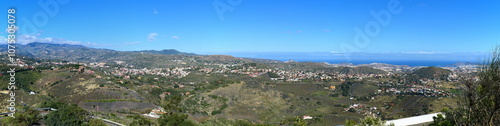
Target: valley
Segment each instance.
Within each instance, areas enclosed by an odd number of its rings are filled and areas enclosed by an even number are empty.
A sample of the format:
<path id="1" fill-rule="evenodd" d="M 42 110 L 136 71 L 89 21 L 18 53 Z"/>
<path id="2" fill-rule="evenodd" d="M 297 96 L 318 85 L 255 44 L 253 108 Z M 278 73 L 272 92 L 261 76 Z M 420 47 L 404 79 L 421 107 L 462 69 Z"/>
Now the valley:
<path id="1" fill-rule="evenodd" d="M 458 75 L 475 73 L 476 67 L 417 67 L 383 64 L 348 65 L 307 62 L 284 62 L 272 60 L 243 58 L 221 55 L 199 55 L 166 50 L 162 52 L 152 51 L 126 52 L 91 48 L 79 46 L 56 44 L 33 43 L 19 48 L 21 56 L 17 57 L 16 77 L 17 81 L 16 99 L 19 99 L 18 106 L 32 109 L 49 107 L 57 109 L 67 105 L 73 105 L 90 115 L 129 125 L 163 125 L 167 117 L 178 117 L 193 125 L 231 125 L 245 124 L 254 125 L 292 125 L 299 122 L 311 125 L 342 125 L 348 120 L 358 121 L 366 116 L 380 117 L 383 121 L 438 112 L 453 106 L 450 102 L 461 90 L 458 86 Z M 7 54 L 3 53 L 2 58 L 0 82 L 6 84 L 8 80 Z M 0 99 L 8 99 L 8 94 L 1 94 Z M 42 118 L 36 121 L 42 123 L 49 121 Z M 7 90 L 7 85 L 1 85 L 1 90 Z M 7 102 L 1 102 L 1 106 L 7 106 Z M 8 108 L 0 108 L 3 112 L 7 112 Z"/>

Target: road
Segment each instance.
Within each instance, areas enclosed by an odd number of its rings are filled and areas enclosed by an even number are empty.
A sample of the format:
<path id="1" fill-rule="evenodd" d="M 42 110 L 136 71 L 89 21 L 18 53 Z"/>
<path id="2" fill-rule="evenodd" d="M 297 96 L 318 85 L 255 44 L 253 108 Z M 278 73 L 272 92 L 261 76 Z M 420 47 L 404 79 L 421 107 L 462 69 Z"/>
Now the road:
<path id="1" fill-rule="evenodd" d="M 109 120 L 105 119 L 95 116 L 90 116 L 91 118 L 103 120 L 106 124 L 113 126 L 127 126 L 123 124 L 122 124 Z"/>

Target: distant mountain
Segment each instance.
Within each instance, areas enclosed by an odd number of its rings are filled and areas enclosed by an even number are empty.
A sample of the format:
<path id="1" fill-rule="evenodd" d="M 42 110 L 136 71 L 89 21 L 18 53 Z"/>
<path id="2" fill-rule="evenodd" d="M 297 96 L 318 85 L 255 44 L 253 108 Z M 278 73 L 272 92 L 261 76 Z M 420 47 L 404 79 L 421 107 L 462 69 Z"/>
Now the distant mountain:
<path id="1" fill-rule="evenodd" d="M 198 55 L 191 53 L 186 53 L 171 49 L 158 51 L 151 50 L 139 51 L 118 51 L 107 49 L 100 49 L 87 47 L 80 45 L 58 44 L 41 43 L 36 42 L 25 45 L 17 45 L 16 50 L 16 54 L 24 56 L 39 59 L 56 59 L 68 61 L 88 63 L 97 62 L 113 63 L 116 61 L 123 61 L 127 64 L 139 67 L 171 67 L 180 66 L 197 65 L 207 63 L 246 63 L 251 61 L 240 58 L 230 56 L 214 55 Z M 7 48 L 0 48 L 1 53 L 7 51 Z"/>
<path id="2" fill-rule="evenodd" d="M 376 67 L 393 67 L 398 68 L 407 67 L 411 67 L 407 65 L 397 65 L 382 63 L 372 63 L 368 64 L 361 64 L 356 66 L 361 66 Z"/>
<path id="3" fill-rule="evenodd" d="M 336 73 L 341 74 L 385 74 L 388 72 L 378 69 L 373 68 L 371 67 L 363 66 L 360 66 L 356 67 L 339 67 L 327 68 L 323 69 L 323 71 L 327 71 Z"/>
<path id="4" fill-rule="evenodd" d="M 253 62 L 260 63 L 282 63 L 282 61 L 268 59 L 264 59 L 252 58 L 242 58 L 248 60 L 249 60 Z"/>
<path id="5" fill-rule="evenodd" d="M 331 64 L 327 62 L 321 62 L 324 64 L 328 66 L 336 67 L 341 66 L 345 67 L 352 66 L 357 66 L 351 63 L 343 63 L 335 64 Z"/>
<path id="6" fill-rule="evenodd" d="M 481 63 L 477 63 L 465 62 L 457 62 L 457 63 L 450 65 L 447 66 L 450 67 L 456 67 L 470 65 L 481 65 Z"/>
<path id="7" fill-rule="evenodd" d="M 174 49 L 166 49 L 158 51 L 156 50 L 131 51 L 118 51 L 107 49 L 100 49 L 92 48 L 80 45 L 60 44 L 55 44 L 45 43 L 33 42 L 35 43 L 30 43 L 26 45 L 18 45 L 19 54 L 26 56 L 35 56 L 39 58 L 49 59 L 53 58 L 73 60 L 80 60 L 77 58 L 86 59 L 81 57 L 96 56 L 101 56 L 95 53 L 142 53 L 150 54 L 173 55 L 197 55 L 193 53 L 187 53 L 178 51 Z M 5 49 L 0 49 L 1 51 L 5 51 Z M 75 57 L 67 57 L 70 55 Z"/>
<path id="8" fill-rule="evenodd" d="M 55 44 L 43 43 L 33 42 L 35 43 L 30 43 L 26 45 L 17 45 L 16 49 L 16 53 L 19 55 L 26 56 L 31 58 L 44 59 L 57 59 L 70 61 L 85 62 L 93 62 L 104 59 L 108 57 L 123 55 L 127 54 L 121 54 L 117 51 L 106 49 L 99 49 L 91 48 L 80 45 L 59 44 Z M 0 48 L 0 51 L 6 51 L 6 48 Z"/>
<path id="9" fill-rule="evenodd" d="M 156 50 L 150 50 L 134 51 L 131 52 L 135 52 L 142 53 L 155 54 L 170 55 L 196 55 L 198 54 L 191 53 L 187 53 L 178 51 L 174 49 L 166 49 L 158 51 Z"/>

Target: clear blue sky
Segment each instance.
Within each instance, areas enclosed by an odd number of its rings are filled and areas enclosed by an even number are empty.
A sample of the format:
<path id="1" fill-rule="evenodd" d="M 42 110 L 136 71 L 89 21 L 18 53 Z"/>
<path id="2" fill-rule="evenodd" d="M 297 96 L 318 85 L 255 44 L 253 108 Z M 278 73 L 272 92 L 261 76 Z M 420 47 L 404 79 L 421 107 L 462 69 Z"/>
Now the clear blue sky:
<path id="1" fill-rule="evenodd" d="M 456 1 L 444 0 L 401 0 L 397 1 L 381 0 L 250 0 L 229 0 L 237 3 L 230 3 L 226 0 L 123 0 L 34 0 L 29 2 L 17 0 L 4 0 L 0 2 L 1 9 L 0 17 L 7 17 L 7 9 L 13 7 L 17 9 L 16 14 L 19 28 L 20 43 L 28 43 L 34 41 L 81 44 L 93 47 L 105 48 L 117 50 L 148 50 L 175 49 L 185 52 L 190 52 L 204 54 L 212 54 L 234 52 L 329 52 L 340 53 L 348 51 L 376 53 L 424 53 L 471 52 L 486 52 L 500 42 L 500 1 L 494 0 L 481 1 L 465 0 Z M 354 40 L 357 36 L 354 28 L 358 27 L 363 31 L 374 20 L 380 31 L 374 37 L 369 36 L 370 42 L 356 46 Z M 400 12 L 396 14 L 390 13 L 391 20 L 384 26 L 377 22 L 369 11 L 379 12 L 387 11 L 390 5 L 397 5 L 392 2 L 399 2 Z M 224 13 L 218 13 L 213 3 L 225 9 L 233 9 Z M 26 22 L 31 22 L 37 31 L 30 31 Z M 48 10 L 44 10 L 44 3 L 47 1 L 54 3 L 49 5 Z M 6 18 L 0 24 L 7 27 Z M 342 50 L 352 45 L 355 49 Z M 49 12 L 56 8 L 58 12 Z M 1 36 L 7 36 L 3 30 Z"/>

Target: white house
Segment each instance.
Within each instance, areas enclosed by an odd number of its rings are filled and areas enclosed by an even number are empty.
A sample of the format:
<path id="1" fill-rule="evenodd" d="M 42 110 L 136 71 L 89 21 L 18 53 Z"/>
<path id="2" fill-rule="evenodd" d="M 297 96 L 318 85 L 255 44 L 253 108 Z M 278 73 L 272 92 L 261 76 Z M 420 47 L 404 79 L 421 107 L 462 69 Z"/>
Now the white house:
<path id="1" fill-rule="evenodd" d="M 308 119 L 312 119 L 314 117 L 308 116 L 303 116 L 304 121 L 305 120 Z"/>

